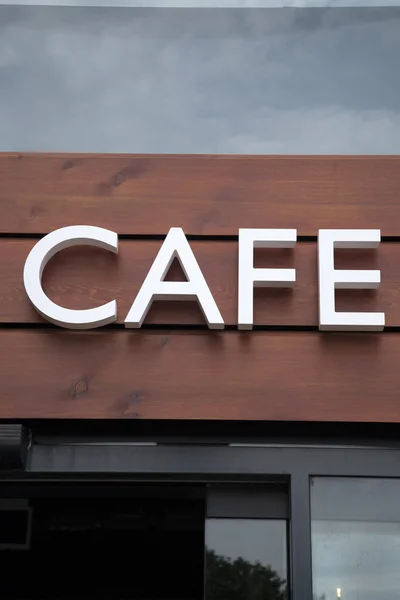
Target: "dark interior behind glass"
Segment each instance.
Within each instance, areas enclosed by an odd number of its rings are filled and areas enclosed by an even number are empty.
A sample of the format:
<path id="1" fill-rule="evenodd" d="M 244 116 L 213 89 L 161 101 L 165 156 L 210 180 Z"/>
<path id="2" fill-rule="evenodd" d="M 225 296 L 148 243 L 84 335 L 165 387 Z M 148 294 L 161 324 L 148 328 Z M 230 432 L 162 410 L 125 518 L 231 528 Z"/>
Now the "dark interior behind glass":
<path id="1" fill-rule="evenodd" d="M 30 501 L 33 511 L 31 549 L 24 551 L 0 551 L 2 580 L 1 585 L 1 600 L 40 598 L 47 599 L 112 598 L 116 600 L 136 598 L 180 598 L 201 600 L 203 592 L 204 500 L 193 498 L 160 498 L 121 499 L 38 499 Z"/>

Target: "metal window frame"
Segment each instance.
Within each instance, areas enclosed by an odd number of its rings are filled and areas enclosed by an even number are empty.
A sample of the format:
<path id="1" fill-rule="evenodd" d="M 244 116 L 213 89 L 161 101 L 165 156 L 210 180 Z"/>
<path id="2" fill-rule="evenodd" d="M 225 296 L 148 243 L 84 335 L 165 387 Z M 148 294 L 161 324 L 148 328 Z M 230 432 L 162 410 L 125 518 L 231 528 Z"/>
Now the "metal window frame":
<path id="1" fill-rule="evenodd" d="M 0 499 L 0 512 L 18 512 L 25 513 L 27 517 L 26 528 L 26 535 L 24 541 L 18 542 L 0 542 L 0 557 L 1 555 L 1 551 L 6 550 L 6 551 L 10 550 L 25 551 L 30 550 L 31 546 L 31 529 L 33 512 L 31 507 L 28 504 L 28 502 L 21 501 L 17 499 L 7 500 Z"/>
<path id="2" fill-rule="evenodd" d="M 58 443 L 54 439 L 47 443 L 44 439 L 39 443 L 34 443 L 30 449 L 26 472 L 3 473 L 0 481 L 4 484 L 36 482 L 112 482 L 204 482 L 289 482 L 290 523 L 290 587 L 292 600 L 312 600 L 311 516 L 310 511 L 310 478 L 318 476 L 400 478 L 400 449 L 396 444 L 378 448 L 373 440 L 370 446 L 333 445 L 269 444 L 226 443 L 211 445 L 209 440 L 193 444 L 166 442 L 159 444 L 152 442 L 110 444 L 100 440 L 88 443 L 65 441 Z"/>
<path id="3" fill-rule="evenodd" d="M 289 509 L 289 492 L 287 484 L 283 488 L 275 484 L 265 485 L 258 483 L 254 485 L 247 483 L 243 484 L 210 484 L 207 486 L 206 503 L 206 519 L 250 519 L 273 520 L 288 520 L 290 516 Z"/>

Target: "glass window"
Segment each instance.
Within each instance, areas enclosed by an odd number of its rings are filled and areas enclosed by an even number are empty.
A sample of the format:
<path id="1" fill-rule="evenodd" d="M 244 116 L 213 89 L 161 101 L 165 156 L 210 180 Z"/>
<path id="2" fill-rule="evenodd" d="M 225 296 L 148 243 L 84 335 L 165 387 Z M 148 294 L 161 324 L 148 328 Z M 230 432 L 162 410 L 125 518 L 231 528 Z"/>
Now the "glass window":
<path id="1" fill-rule="evenodd" d="M 110 0 L 80 0 L 40 0 L 53 6 L 40 6 L 35 1 L 15 2 L 0 2 L 0 151 L 46 151 L 162 153 L 305 154 L 328 153 L 396 154 L 400 152 L 400 79 L 397 71 L 400 60 L 400 6 L 365 7 L 364 4 L 383 4 L 378 0 L 352 1 L 353 7 L 326 6 L 326 2 L 310 0 L 305 8 L 283 7 L 293 1 L 251 0 L 208 0 L 147 1 L 121 0 L 118 7 Z"/>
<path id="2" fill-rule="evenodd" d="M 206 572 L 205 583 L 205 600 L 286 600 L 288 575 L 287 556 L 287 523 L 285 519 L 265 518 L 266 513 L 280 513 L 284 504 L 279 508 L 280 495 L 270 497 L 266 494 L 258 496 L 257 491 L 251 489 L 246 493 L 227 493 L 224 498 L 216 497 L 208 499 L 208 515 L 223 515 L 225 506 L 225 512 L 229 517 L 215 516 L 207 518 L 205 529 Z M 233 518 L 235 511 L 238 516 Z"/>
<path id="3" fill-rule="evenodd" d="M 23 545 L 28 535 L 29 524 L 8 509 L 0 523 L 1 600 L 144 600 L 203 600 L 204 536 L 204 498 L 181 497 L 163 493 L 163 488 L 159 487 L 159 496 L 153 495 L 154 488 L 150 489 L 149 495 L 126 491 L 128 498 L 119 496 L 118 486 L 102 497 L 101 489 L 91 498 L 79 497 L 79 485 L 72 498 L 66 493 L 64 498 L 62 486 L 58 488 L 59 497 L 36 497 L 30 500 L 32 539 L 26 551 Z M 10 520 L 3 529 L 6 513 Z"/>
<path id="4" fill-rule="evenodd" d="M 388 479 L 313 478 L 311 489 L 313 587 L 315 600 L 329 600 L 339 598 L 346 600 L 398 600 L 400 591 L 400 481 Z"/>
<path id="5" fill-rule="evenodd" d="M 206 525 L 206 600 L 247 600 L 251 598 L 255 600 L 283 600 L 287 598 L 287 551 L 286 544 L 287 534 L 285 521 L 240 519 L 208 519 Z"/>

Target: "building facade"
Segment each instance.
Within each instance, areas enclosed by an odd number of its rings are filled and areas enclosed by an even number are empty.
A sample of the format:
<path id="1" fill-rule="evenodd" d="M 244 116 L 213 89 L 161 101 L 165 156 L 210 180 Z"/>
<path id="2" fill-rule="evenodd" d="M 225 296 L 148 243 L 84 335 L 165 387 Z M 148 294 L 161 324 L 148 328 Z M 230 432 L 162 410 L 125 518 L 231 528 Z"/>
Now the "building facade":
<path id="1" fill-rule="evenodd" d="M 399 101 L 400 9 L 395 3 L 353 3 L 215 2 L 16 2 L 0 2 L 0 548 L 4 600 L 58 599 L 325 600 L 397 600 L 400 596 L 400 417 L 398 356 L 400 347 L 400 106 Z"/>

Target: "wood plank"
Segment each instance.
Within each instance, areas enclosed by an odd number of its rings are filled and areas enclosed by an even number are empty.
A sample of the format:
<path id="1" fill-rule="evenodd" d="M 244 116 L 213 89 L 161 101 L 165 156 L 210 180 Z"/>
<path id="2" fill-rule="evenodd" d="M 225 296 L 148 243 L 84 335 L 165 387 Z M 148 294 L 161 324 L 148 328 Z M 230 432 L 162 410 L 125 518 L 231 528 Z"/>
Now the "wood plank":
<path id="1" fill-rule="evenodd" d="M 164 234 L 173 226 L 182 226 L 187 234 L 202 235 L 236 235 L 239 227 L 297 228 L 300 235 L 315 236 L 319 228 L 380 228 L 384 236 L 400 236 L 400 157 L 307 157 L 219 156 L 83 155 L 0 154 L 0 233 L 45 233 L 66 225 L 89 224 L 109 228 L 121 234 Z"/>
<path id="2" fill-rule="evenodd" d="M 87 332 L 1 330 L 0 335 L 0 419 L 53 418 L 130 419 L 205 419 L 303 421 L 400 422 L 399 383 L 400 334 L 334 334 L 273 332 L 196 332 L 186 333 L 125 331 Z"/>
<path id="3" fill-rule="evenodd" d="M 62 251 L 51 260 L 44 273 L 44 288 L 52 300 L 68 308 L 82 309 L 97 306 L 117 298 L 118 322 L 122 324 L 141 286 L 162 242 L 152 241 L 121 241 L 118 256 L 95 248 L 77 247 Z M 315 243 L 299 243 L 295 249 L 256 250 L 255 265 L 261 267 L 297 268 L 297 282 L 293 289 L 256 289 L 254 297 L 255 325 L 318 326 L 317 247 Z M 395 243 L 383 243 L 378 250 L 341 250 L 336 253 L 337 268 L 381 269 L 382 284 L 378 290 L 341 290 L 337 292 L 337 309 L 345 311 L 385 311 L 387 326 L 400 326 L 400 245 Z M 227 325 L 237 325 L 237 296 L 238 242 L 195 242 L 191 246 Z M 0 323 L 40 323 L 44 322 L 31 305 L 24 290 L 22 278 L 24 262 L 35 241 L 22 239 L 0 239 Z M 196 302 L 158 302 L 153 305 L 144 323 L 156 325 L 205 325 L 203 316 Z M 168 279 L 184 279 L 177 264 L 171 270 Z"/>

